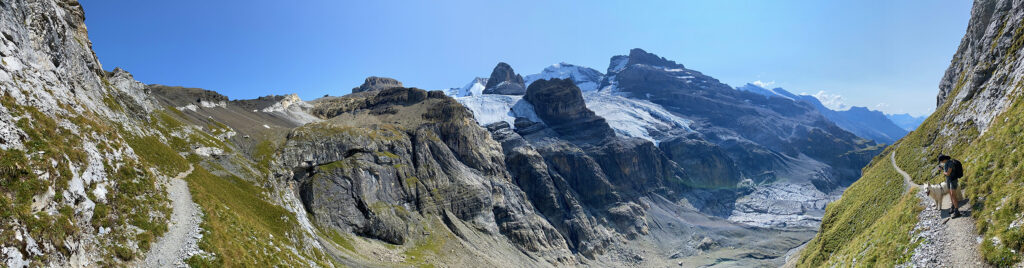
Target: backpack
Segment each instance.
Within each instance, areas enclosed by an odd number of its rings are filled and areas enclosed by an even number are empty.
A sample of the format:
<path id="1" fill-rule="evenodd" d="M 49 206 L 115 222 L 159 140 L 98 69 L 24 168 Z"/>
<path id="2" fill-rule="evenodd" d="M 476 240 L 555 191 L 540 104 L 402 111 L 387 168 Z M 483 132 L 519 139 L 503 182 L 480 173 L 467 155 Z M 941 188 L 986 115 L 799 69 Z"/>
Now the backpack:
<path id="1" fill-rule="evenodd" d="M 963 168 L 961 162 L 955 159 L 951 159 L 948 164 L 948 166 L 950 170 L 950 178 L 954 179 L 958 179 L 962 177 L 963 177 Z"/>

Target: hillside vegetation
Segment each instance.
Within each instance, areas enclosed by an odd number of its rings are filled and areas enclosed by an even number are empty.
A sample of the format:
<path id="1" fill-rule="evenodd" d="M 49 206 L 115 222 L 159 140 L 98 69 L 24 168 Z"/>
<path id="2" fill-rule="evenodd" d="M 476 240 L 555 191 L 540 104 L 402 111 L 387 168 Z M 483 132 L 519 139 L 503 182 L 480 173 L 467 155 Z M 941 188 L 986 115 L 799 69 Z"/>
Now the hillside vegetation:
<path id="1" fill-rule="evenodd" d="M 867 185 L 884 186 L 878 180 L 899 181 L 899 175 L 889 173 L 890 166 L 884 157 L 896 150 L 896 163 L 911 176 L 916 184 L 937 183 L 944 181 L 936 161 L 938 154 L 946 154 L 963 162 L 966 176 L 960 180 L 970 207 L 977 232 L 982 238 L 980 252 L 985 261 L 996 266 L 1009 266 L 1019 263 L 1024 245 L 1024 194 L 1021 190 L 1024 185 L 1024 150 L 1019 149 L 1024 145 L 1024 105 L 1020 100 L 1024 83 L 1024 68 L 1021 63 L 1020 51 L 1024 44 L 1024 9 L 1019 2 L 994 1 L 975 1 L 967 32 L 940 85 L 936 111 L 915 130 L 897 142 L 865 168 L 863 177 L 846 191 L 840 200 L 829 205 L 819 234 L 809 244 L 800 258 L 800 266 L 817 266 L 831 264 L 866 266 L 906 263 L 908 254 L 918 245 L 907 238 L 912 234 L 906 226 L 914 226 L 919 208 L 904 203 L 908 193 L 899 198 L 884 188 L 862 186 Z M 901 219 L 893 230 L 878 228 L 894 217 Z M 874 235 L 880 232 L 892 232 L 892 235 Z M 884 254 L 874 254 L 887 250 L 892 252 Z"/>
<path id="2" fill-rule="evenodd" d="M 905 261 L 912 254 L 911 231 L 917 221 L 917 213 L 922 209 L 915 196 L 916 188 L 905 191 L 902 179 L 890 163 L 887 155 L 894 148 L 890 147 L 882 154 L 875 157 L 869 166 L 864 169 L 863 177 L 848 188 L 847 193 L 854 192 L 858 195 L 844 194 L 842 198 L 828 205 L 819 233 L 805 248 L 798 266 L 807 267 L 830 266 L 847 266 L 853 264 L 860 266 L 890 266 Z"/>

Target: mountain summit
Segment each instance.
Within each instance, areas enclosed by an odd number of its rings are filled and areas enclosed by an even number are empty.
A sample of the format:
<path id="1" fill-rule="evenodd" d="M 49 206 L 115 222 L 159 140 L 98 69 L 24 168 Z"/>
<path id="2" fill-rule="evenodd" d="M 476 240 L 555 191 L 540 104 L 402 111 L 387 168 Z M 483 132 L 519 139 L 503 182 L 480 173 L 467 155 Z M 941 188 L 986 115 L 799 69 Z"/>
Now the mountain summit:
<path id="1" fill-rule="evenodd" d="M 399 87 L 402 87 L 402 83 L 396 79 L 384 77 L 371 76 L 366 78 L 363 84 L 358 87 L 352 89 L 352 93 L 380 90 Z"/>
<path id="2" fill-rule="evenodd" d="M 482 94 L 521 95 L 525 94 L 526 88 L 522 76 L 515 73 L 511 66 L 501 61 L 493 70 L 487 81 Z"/>

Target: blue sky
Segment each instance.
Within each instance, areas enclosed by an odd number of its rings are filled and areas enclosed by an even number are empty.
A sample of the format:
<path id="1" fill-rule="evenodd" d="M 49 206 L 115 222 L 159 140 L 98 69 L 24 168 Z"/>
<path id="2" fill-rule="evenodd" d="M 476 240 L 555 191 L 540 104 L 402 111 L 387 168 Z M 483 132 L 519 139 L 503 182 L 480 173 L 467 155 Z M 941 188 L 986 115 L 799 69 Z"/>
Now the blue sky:
<path id="1" fill-rule="evenodd" d="M 82 0 L 93 46 L 106 70 L 122 66 L 142 82 L 213 89 L 235 99 L 296 92 L 305 100 L 325 95 L 344 95 L 370 75 L 395 77 L 409 86 L 431 89 L 458 88 L 477 76 L 486 77 L 497 62 L 504 61 L 525 76 L 557 62 L 567 62 L 605 71 L 610 57 L 638 47 L 676 61 L 734 86 L 757 80 L 795 92 L 837 94 L 844 103 L 896 113 L 926 114 L 934 108 L 937 86 L 966 29 L 971 1 L 961 0 L 911 1 L 396 1 L 202 1 L 190 0 L 164 1 Z"/>

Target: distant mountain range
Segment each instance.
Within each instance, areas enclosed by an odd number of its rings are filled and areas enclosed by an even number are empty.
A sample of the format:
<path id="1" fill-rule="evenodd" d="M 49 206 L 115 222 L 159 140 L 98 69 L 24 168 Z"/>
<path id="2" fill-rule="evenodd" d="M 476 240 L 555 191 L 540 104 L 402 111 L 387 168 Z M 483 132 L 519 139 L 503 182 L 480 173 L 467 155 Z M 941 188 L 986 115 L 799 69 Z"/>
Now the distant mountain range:
<path id="1" fill-rule="evenodd" d="M 913 116 L 904 112 L 903 114 L 885 114 L 893 123 L 908 131 L 914 131 L 918 126 L 922 124 L 924 120 L 928 117 L 927 115 L 921 116 Z"/>
<path id="2" fill-rule="evenodd" d="M 907 134 L 909 130 L 895 123 L 885 114 L 879 111 L 870 110 L 865 107 L 860 107 L 854 106 L 847 110 L 833 110 L 823 105 L 820 100 L 813 96 L 807 95 L 799 95 L 793 94 L 781 88 L 768 89 L 749 83 L 745 85 L 737 88 L 737 89 L 751 92 L 759 94 L 769 98 L 776 97 L 799 101 L 803 101 L 811 104 L 823 115 L 840 127 L 861 137 L 873 140 L 881 143 L 890 144 Z M 913 124 L 911 122 L 906 125 Z"/>

